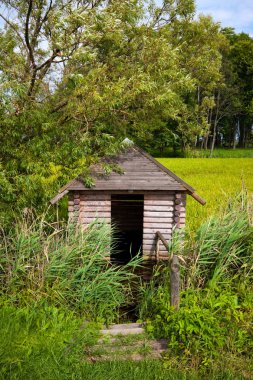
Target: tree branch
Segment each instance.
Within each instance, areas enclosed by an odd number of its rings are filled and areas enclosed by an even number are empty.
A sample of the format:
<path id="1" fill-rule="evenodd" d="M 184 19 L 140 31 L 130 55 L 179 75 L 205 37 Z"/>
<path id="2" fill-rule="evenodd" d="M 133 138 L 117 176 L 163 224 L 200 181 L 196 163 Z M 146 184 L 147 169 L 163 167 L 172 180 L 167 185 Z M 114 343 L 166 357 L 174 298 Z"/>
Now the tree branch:
<path id="1" fill-rule="evenodd" d="M 0 13 L 0 16 L 6 23 L 8 25 L 13 29 L 11 30 L 14 30 L 16 34 L 19 38 L 26 50 L 27 48 L 27 47 L 25 43 L 24 42 L 23 36 L 21 35 L 14 24 L 6 18 Z"/>
<path id="2" fill-rule="evenodd" d="M 33 67 L 35 68 L 36 66 L 34 58 L 34 56 L 32 48 L 30 44 L 29 33 L 29 23 L 30 17 L 32 10 L 32 8 L 33 0 L 30 0 L 29 2 L 28 9 L 26 17 L 25 26 L 25 39 L 26 43 L 29 53 L 29 57 Z"/>

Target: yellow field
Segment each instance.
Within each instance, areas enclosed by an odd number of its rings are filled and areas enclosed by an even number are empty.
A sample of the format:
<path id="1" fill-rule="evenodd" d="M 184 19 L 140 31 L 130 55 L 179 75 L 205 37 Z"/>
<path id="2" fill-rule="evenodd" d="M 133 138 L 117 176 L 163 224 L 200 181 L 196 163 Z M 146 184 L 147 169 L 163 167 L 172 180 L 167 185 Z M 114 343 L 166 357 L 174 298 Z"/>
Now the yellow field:
<path id="1" fill-rule="evenodd" d="M 158 161 L 195 188 L 197 193 L 206 200 L 207 204 L 203 206 L 190 197 L 188 197 L 187 204 L 187 225 L 193 230 L 210 215 L 214 214 L 222 208 L 226 202 L 241 191 L 244 184 L 250 196 L 253 197 L 253 158 L 192 158 L 186 159 L 182 158 L 159 158 Z"/>

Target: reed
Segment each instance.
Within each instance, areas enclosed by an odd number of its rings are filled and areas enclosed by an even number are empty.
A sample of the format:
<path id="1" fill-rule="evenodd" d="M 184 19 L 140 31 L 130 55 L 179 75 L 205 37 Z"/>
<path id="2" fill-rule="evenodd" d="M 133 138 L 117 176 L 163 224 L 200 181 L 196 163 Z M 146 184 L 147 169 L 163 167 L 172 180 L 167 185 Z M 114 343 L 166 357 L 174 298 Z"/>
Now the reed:
<path id="1" fill-rule="evenodd" d="M 2 229 L 2 242 L 0 246 L 1 291 L 6 297 L 10 297 L 17 302 L 29 303 L 31 299 L 35 300 L 46 299 L 56 305 L 65 305 L 85 313 L 94 319 L 99 316 L 110 320 L 114 319 L 120 306 L 131 301 L 131 292 L 129 283 L 135 279 L 134 270 L 141 262 L 138 258 L 123 266 L 112 265 L 107 259 L 110 254 L 111 240 L 111 228 L 105 223 L 96 221 L 84 230 L 76 226 L 70 225 L 48 224 L 45 219 L 24 218 L 6 235 Z"/>

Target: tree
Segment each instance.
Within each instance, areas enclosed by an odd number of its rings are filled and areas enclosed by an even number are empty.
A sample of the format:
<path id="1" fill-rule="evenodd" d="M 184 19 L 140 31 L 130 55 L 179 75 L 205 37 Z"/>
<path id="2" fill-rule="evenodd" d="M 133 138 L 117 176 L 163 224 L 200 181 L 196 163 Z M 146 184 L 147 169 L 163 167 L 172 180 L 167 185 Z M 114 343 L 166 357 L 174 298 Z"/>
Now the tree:
<path id="1" fill-rule="evenodd" d="M 222 137 L 223 141 L 226 146 L 235 147 L 237 138 L 239 138 L 239 147 L 246 147 L 250 141 L 252 132 L 252 115 L 250 110 L 252 101 L 253 71 L 252 67 L 253 47 L 253 41 L 251 37 L 243 33 L 237 35 L 232 28 L 224 28 L 222 31 L 228 42 L 227 48 L 223 50 L 223 61 L 222 68 L 223 84 L 218 90 L 220 94 L 220 100 L 219 105 L 214 108 L 217 115 L 217 123 L 218 132 Z"/>
<path id="2" fill-rule="evenodd" d="M 177 118 L 182 108 L 181 93 L 191 86 L 191 81 L 180 68 L 177 49 L 170 43 L 170 32 L 164 28 L 154 27 L 168 10 L 162 10 L 159 15 L 155 12 L 149 15 L 154 21 L 147 20 L 146 10 L 140 2 L 134 0 L 128 1 L 53 1 L 31 0 L 27 1 L 4 1 L 6 7 L 12 9 L 13 20 L 4 15 L 0 16 L 7 22 L 1 36 L 1 67 L 2 115 L 0 136 L 4 146 L 0 159 L 2 167 L 3 187 L 1 206 L 6 213 L 11 208 L 33 206 L 37 208 L 44 207 L 46 202 L 59 185 L 85 170 L 90 164 L 106 154 L 114 153 L 125 135 L 132 136 L 137 140 L 151 141 L 154 128 L 169 118 Z"/>

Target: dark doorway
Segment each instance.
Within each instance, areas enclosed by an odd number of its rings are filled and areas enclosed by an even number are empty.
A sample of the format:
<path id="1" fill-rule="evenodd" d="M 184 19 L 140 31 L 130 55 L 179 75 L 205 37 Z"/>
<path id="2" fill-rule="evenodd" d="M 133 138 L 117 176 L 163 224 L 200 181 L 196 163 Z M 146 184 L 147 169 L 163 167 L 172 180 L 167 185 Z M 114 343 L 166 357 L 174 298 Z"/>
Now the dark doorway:
<path id="1" fill-rule="evenodd" d="M 140 252 L 142 248 L 143 230 L 143 219 L 144 199 L 144 195 L 135 194 L 137 195 L 130 194 L 118 195 L 111 195 L 111 212 L 112 224 L 114 228 L 113 233 L 113 241 L 111 249 L 111 258 L 113 262 L 121 263 L 124 264 L 128 262 Z"/>

